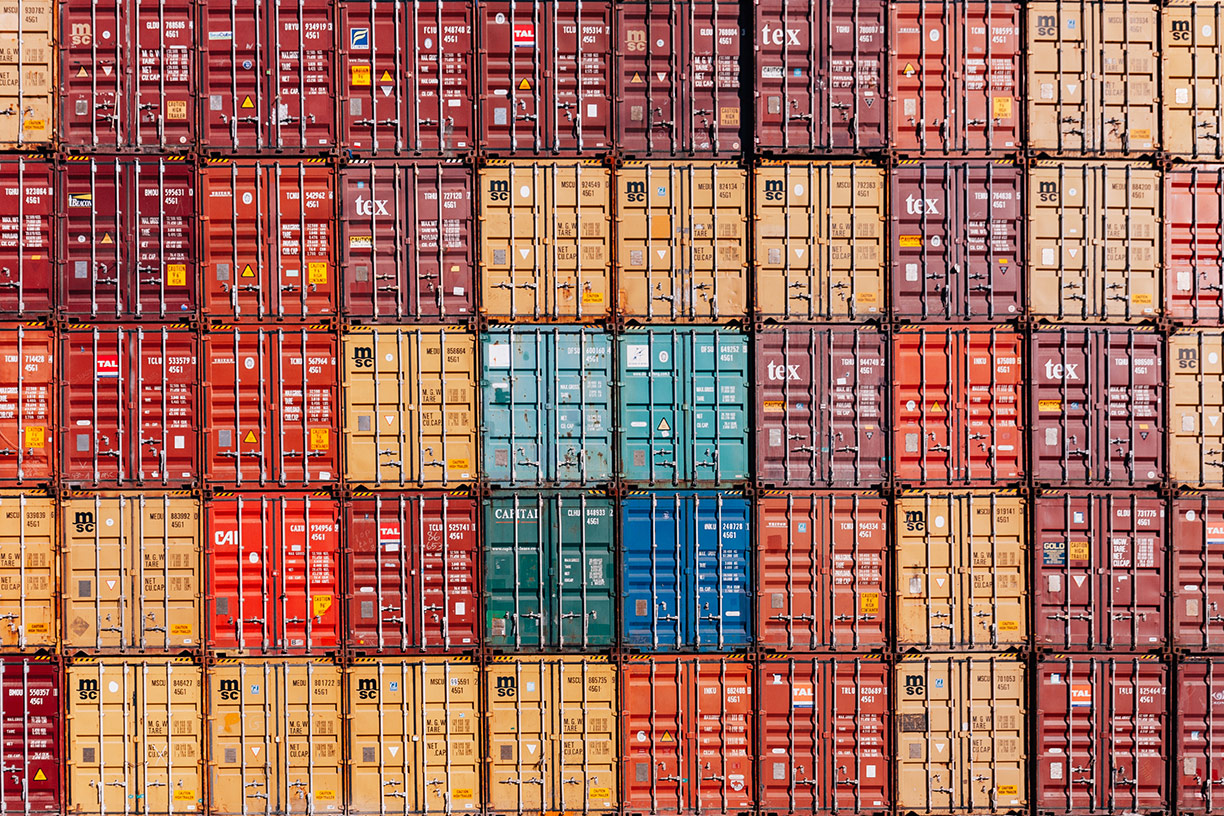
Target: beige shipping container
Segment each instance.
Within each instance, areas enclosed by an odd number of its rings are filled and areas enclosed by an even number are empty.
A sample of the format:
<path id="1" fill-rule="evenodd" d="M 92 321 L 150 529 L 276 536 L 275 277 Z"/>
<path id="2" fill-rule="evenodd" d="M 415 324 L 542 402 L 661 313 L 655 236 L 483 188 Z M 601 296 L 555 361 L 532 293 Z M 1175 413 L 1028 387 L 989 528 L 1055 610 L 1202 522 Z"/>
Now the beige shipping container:
<path id="1" fill-rule="evenodd" d="M 52 0 L 8 0 L 0 5 L 0 115 L 0 147 L 34 149 L 49 145 L 54 135 L 54 68 L 57 55 L 53 46 L 54 10 Z"/>
<path id="2" fill-rule="evenodd" d="M 488 810 L 513 812 L 534 811 L 616 811 L 618 804 L 617 698 L 616 669 L 605 659 L 597 657 L 571 658 L 543 657 L 514 659 L 501 657 L 484 669 L 488 727 Z"/>
<path id="3" fill-rule="evenodd" d="M 731 162 L 629 161 L 616 173 L 618 309 L 630 321 L 670 321 L 675 320 L 728 321 L 741 320 L 747 315 L 748 195 L 746 172 Z"/>
<path id="4" fill-rule="evenodd" d="M 105 659 L 75 659 L 67 670 L 68 747 L 68 812 L 76 814 L 133 813 L 163 814 L 203 812 L 203 723 L 204 701 L 201 667 L 185 658 Z"/>
<path id="5" fill-rule="evenodd" d="M 349 730 L 349 814 L 381 814 L 406 811 L 424 813 L 480 812 L 482 802 L 481 777 L 483 762 L 481 753 L 479 673 L 470 659 L 359 659 L 345 671 Z"/>
<path id="6" fill-rule="evenodd" d="M 1221 92 L 1221 78 L 1224 71 L 1224 45 L 1220 28 L 1224 23 L 1224 4 L 1207 0 L 1171 0 L 1162 10 L 1162 143 L 1166 152 L 1194 160 L 1224 160 L 1224 96 Z"/>
<path id="7" fill-rule="evenodd" d="M 304 659 L 247 660 L 221 659 L 208 673 L 209 716 L 208 721 L 209 813 L 218 814 L 279 813 L 283 814 L 338 813 L 343 812 L 343 725 L 341 669 L 329 661 Z"/>
<path id="8" fill-rule="evenodd" d="M 755 169 L 756 277 L 756 315 L 764 320 L 801 321 L 840 319 L 857 320 L 879 317 L 884 309 L 886 194 L 885 170 L 866 162 L 798 161 L 790 162 L 767 162 Z"/>
<path id="9" fill-rule="evenodd" d="M 1040 161 L 1029 168 L 1029 297 L 1031 314 L 1038 319 L 1081 322 L 1094 321 L 1118 322 L 1151 319 L 1161 312 L 1161 174 L 1149 164 L 1120 162 Z"/>
<path id="10" fill-rule="evenodd" d="M 57 645 L 59 632 L 55 501 L 48 495 L 32 491 L 1 491 L 0 496 L 0 648 L 18 650 L 53 648 Z"/>
<path id="11" fill-rule="evenodd" d="M 189 493 L 94 493 L 88 497 L 68 498 L 63 503 L 64 617 L 64 642 L 66 650 L 93 653 L 144 653 L 193 651 L 201 646 L 202 551 L 200 545 L 200 505 Z"/>
<path id="12" fill-rule="evenodd" d="M 476 346 L 473 333 L 447 327 L 355 327 L 342 336 L 345 479 L 371 487 L 398 488 L 447 486 L 473 479 L 477 469 Z"/>
<path id="13" fill-rule="evenodd" d="M 1029 3 L 1027 11 L 1029 147 L 1054 154 L 1127 154 L 1150 153 L 1159 148 L 1158 38 L 1159 28 L 1157 4 L 1140 0 L 1100 0 L 1088 4 L 1077 0 Z"/>
<path id="14" fill-rule="evenodd" d="M 1224 329 L 1180 330 L 1170 335 L 1169 366 L 1170 422 L 1169 440 L 1170 458 L 1170 477 L 1174 483 L 1188 487 L 1211 488 L 1224 487 Z"/>
<path id="15" fill-rule="evenodd" d="M 522 161 L 491 161 L 479 171 L 480 198 L 482 310 L 489 318 L 517 321 L 579 321 L 606 319 L 611 309 L 611 181 L 609 168 L 595 161 L 526 160 Z"/>
<path id="16" fill-rule="evenodd" d="M 1023 811 L 1027 803 L 1025 665 L 1013 655 L 990 656 L 968 655 L 914 655 L 903 656 L 896 666 L 897 805 L 901 809 L 933 814 L 990 814 Z"/>

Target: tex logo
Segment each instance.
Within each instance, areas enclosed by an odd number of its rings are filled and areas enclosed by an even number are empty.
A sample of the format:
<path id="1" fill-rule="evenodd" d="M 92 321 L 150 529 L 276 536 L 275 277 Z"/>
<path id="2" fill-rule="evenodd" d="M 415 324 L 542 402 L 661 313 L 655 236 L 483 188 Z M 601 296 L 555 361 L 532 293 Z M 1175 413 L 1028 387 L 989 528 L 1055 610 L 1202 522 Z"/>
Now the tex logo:
<path id="1" fill-rule="evenodd" d="M 118 355 L 99 355 L 96 359 L 95 373 L 97 378 L 118 378 L 119 374 L 119 360 Z"/>
<path id="2" fill-rule="evenodd" d="M 356 50 L 368 50 L 370 46 L 369 43 L 369 28 L 350 28 L 350 48 Z"/>

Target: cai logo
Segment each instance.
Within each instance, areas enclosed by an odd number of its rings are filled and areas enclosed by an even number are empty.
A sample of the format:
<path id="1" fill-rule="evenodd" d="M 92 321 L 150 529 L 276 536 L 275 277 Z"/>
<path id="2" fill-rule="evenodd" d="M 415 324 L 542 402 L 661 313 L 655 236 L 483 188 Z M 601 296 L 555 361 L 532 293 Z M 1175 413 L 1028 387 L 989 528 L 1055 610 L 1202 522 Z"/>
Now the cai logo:
<path id="1" fill-rule="evenodd" d="M 350 49 L 369 49 L 369 28 L 350 28 Z"/>

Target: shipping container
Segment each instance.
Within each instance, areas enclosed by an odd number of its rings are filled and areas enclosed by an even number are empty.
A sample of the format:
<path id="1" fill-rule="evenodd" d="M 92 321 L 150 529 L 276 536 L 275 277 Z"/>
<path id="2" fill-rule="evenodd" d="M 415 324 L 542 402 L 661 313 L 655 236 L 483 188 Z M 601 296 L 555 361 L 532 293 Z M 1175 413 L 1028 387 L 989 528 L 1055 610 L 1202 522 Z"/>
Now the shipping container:
<path id="1" fill-rule="evenodd" d="M 1032 477 L 1041 483 L 1057 485 L 1128 487 L 1158 483 L 1164 476 L 1165 390 L 1163 337 L 1153 332 L 1132 329 L 1064 328 L 1054 331 L 1035 331 L 1029 339 L 1032 384 L 1029 389 L 1032 435 Z"/>
<path id="2" fill-rule="evenodd" d="M 399 488 L 454 485 L 472 479 L 476 473 L 478 428 L 476 418 L 475 337 L 468 331 L 443 327 L 394 327 L 353 328 L 342 335 L 345 463 L 345 479 L 375 487 Z"/>
<path id="3" fill-rule="evenodd" d="M 66 711 L 69 758 L 67 765 L 68 788 L 67 811 L 84 816 L 136 812 L 150 814 L 200 813 L 204 808 L 204 698 L 202 668 L 187 658 L 141 658 L 77 658 L 67 667 Z"/>
<path id="4" fill-rule="evenodd" d="M 62 674 L 53 658 L 24 656 L 0 659 L 0 689 L 4 727 L 3 749 L 0 753 L 5 769 L 0 778 L 0 801 L 7 812 L 30 814 L 58 814 L 67 812 L 63 802 L 61 773 L 64 765 L 62 751 L 63 710 L 61 700 Z"/>
<path id="5" fill-rule="evenodd" d="M 477 502 L 470 497 L 443 493 L 376 493 L 364 492 L 345 503 L 347 546 L 345 550 L 348 617 L 346 631 L 347 645 L 356 652 L 381 654 L 473 650 L 479 645 L 478 557 Z"/>
<path id="6" fill-rule="evenodd" d="M 532 486 L 578 484 L 586 486 L 610 481 L 613 473 L 612 341 L 608 334 L 600 330 L 551 327 L 514 326 L 480 335 L 481 369 L 483 477 L 496 484 Z"/>
<path id="7" fill-rule="evenodd" d="M 1168 336 L 1169 351 L 1168 386 L 1170 428 L 1168 434 L 1170 479 L 1176 484 L 1198 488 L 1224 488 L 1224 426 L 1220 423 L 1224 408 L 1224 330 L 1182 330 Z"/>
<path id="8" fill-rule="evenodd" d="M 54 282 L 53 271 L 56 214 L 54 169 L 51 159 L 39 156 L 0 156 L 0 188 L 6 192 L 0 200 L 0 315 L 23 319 L 49 316 L 52 311 Z M 0 8 L 0 24 L 4 19 L 5 11 Z M 4 69 L 0 52 L 0 77 Z M 0 44 L 6 36 L 0 31 Z"/>
<path id="9" fill-rule="evenodd" d="M 475 144 L 475 104 L 472 84 L 474 44 L 473 3 L 430 0 L 408 4 L 390 4 L 367 0 L 346 0 L 339 4 L 340 52 L 340 114 L 342 147 L 357 154 L 376 156 L 427 155 L 453 155 L 471 151 Z"/>
<path id="10" fill-rule="evenodd" d="M 612 647 L 616 640 L 614 566 L 615 539 L 613 499 L 605 495 L 575 491 L 497 492 L 483 500 L 484 592 L 487 643 L 499 650 L 603 650 Z"/>
<path id="11" fill-rule="evenodd" d="M 1028 753 L 1026 749 L 1027 718 L 1026 665 L 1013 655 L 911 655 L 903 656 L 896 666 L 894 715 L 897 729 L 897 807 L 903 811 L 933 814 L 1019 814 L 1027 812 Z"/>
<path id="12" fill-rule="evenodd" d="M 53 478 L 56 453 L 55 392 L 57 374 L 55 362 L 57 354 L 54 329 L 41 324 L 0 324 L 0 454 L 0 481 L 10 486 L 30 487 L 36 484 L 49 484 Z"/>
<path id="13" fill-rule="evenodd" d="M 240 486 L 292 486 L 309 488 L 338 480 L 339 448 L 337 345 L 334 333 L 315 329 L 229 329 L 206 334 L 203 340 L 205 370 L 202 378 L 206 441 L 204 454 L 207 476 L 211 483 Z"/>
<path id="14" fill-rule="evenodd" d="M 477 13 L 481 48 L 478 106 L 481 112 L 481 143 L 485 151 L 494 154 L 544 154 L 607 153 L 613 145 L 612 3 L 568 0 L 482 0 Z"/>
<path id="15" fill-rule="evenodd" d="M 1036 743 L 1036 806 L 1039 812 L 1057 814 L 1138 813 L 1168 813 L 1170 800 L 1166 778 L 1170 757 L 1170 712 L 1167 706 L 1169 678 L 1167 667 L 1155 658 L 1076 656 L 1059 656 L 1039 662 L 1034 704 Z"/>
<path id="16" fill-rule="evenodd" d="M 758 77 L 753 84 L 756 103 L 756 150 L 774 154 L 864 153 L 882 150 L 888 144 L 883 93 L 886 31 L 885 0 L 867 0 L 847 5 L 791 3 L 786 0 L 766 0 L 754 3 L 754 48 Z"/>
<path id="17" fill-rule="evenodd" d="M 191 0 L 61 0 L 59 18 L 59 143 L 73 150 L 165 152 L 187 151 L 195 148 L 198 92 L 196 85 L 196 3 Z"/>
<path id="18" fill-rule="evenodd" d="M 343 785 L 345 753 L 342 669 L 328 661 L 307 659 L 245 660 L 224 659 L 208 671 L 209 813 L 230 816 L 259 812 L 281 814 L 343 813 L 344 804 Z"/>
<path id="19" fill-rule="evenodd" d="M 1172 642 L 1174 646 L 1192 652 L 1221 652 L 1224 648 L 1224 578 L 1217 566 L 1224 556 L 1224 493 L 1183 494 L 1172 500 L 1171 546 L 1172 550 L 1172 572 L 1169 578 L 1172 595 Z"/>
<path id="20" fill-rule="evenodd" d="M 458 162 L 380 161 L 348 161 L 339 172 L 340 197 L 340 258 L 344 295 L 344 313 L 356 321 L 427 322 L 454 322 L 469 319 L 473 315 L 476 285 L 473 252 L 475 226 L 473 213 L 471 172 Z M 370 8 L 390 8 L 370 1 Z"/>
<path id="21" fill-rule="evenodd" d="M 886 581 L 890 567 L 889 512 L 886 499 L 877 494 L 765 491 L 756 499 L 754 520 L 755 588 L 757 598 L 756 641 L 762 647 L 790 652 L 819 651 L 880 651 L 888 645 Z"/>
<path id="22" fill-rule="evenodd" d="M 52 0 L 23 0 L 0 8 L 0 86 L 6 89 L 0 97 L 4 116 L 0 116 L 0 147 L 7 149 L 46 149 L 51 147 L 55 134 L 54 70 L 57 58 L 53 45 L 55 12 Z"/>
<path id="23" fill-rule="evenodd" d="M 480 708 L 479 671 L 469 658 L 450 657 L 443 659 L 402 660 L 360 658 L 343 671 L 346 698 L 347 742 L 342 754 L 347 759 L 348 813 L 374 816 L 395 812 L 430 813 L 479 812 L 484 800 L 481 782 L 484 761 Z"/>
<path id="24" fill-rule="evenodd" d="M 1161 172 L 1149 164 L 1118 162 L 1041 161 L 1028 169 L 1028 289 L 1030 313 L 1040 320 L 1087 322 L 1120 322 L 1155 318 L 1163 312 L 1161 277 Z"/>
<path id="25" fill-rule="evenodd" d="M 1015 331 L 982 327 L 958 327 L 954 328 L 904 329 L 893 335 L 893 476 L 902 483 L 927 486 L 969 484 L 985 486 L 1016 482 L 1024 475 L 1024 417 L 1021 403 L 1025 378 L 1023 360 L 1024 339 Z"/>
<path id="26" fill-rule="evenodd" d="M 195 319 L 199 304 L 195 189 L 196 171 L 180 157 L 125 158 L 69 156 L 58 172 L 62 207 L 58 266 L 60 311 L 77 319 L 189 321 Z"/>
<path id="27" fill-rule="evenodd" d="M 205 503 L 205 549 L 208 581 L 205 616 L 209 646 L 220 654 L 233 655 L 335 653 L 341 646 L 340 503 L 324 495 L 260 493 L 222 494 Z"/>
<path id="28" fill-rule="evenodd" d="M 761 742 L 758 771 L 760 811 L 778 816 L 811 816 L 815 814 L 862 814 L 890 812 L 893 799 L 891 772 L 892 744 L 889 701 L 890 667 L 878 657 L 767 655 L 762 657 L 757 681 Z"/>
<path id="29" fill-rule="evenodd" d="M 1034 640 L 1037 645 L 1055 649 L 1144 651 L 1158 648 L 1166 644 L 1165 502 L 1155 494 L 1144 492 L 1075 492 L 1041 493 L 1034 500 L 1035 565 L 1033 587 Z"/>
<path id="30" fill-rule="evenodd" d="M 987 154 L 1012 153 L 1022 146 L 1020 92 L 1022 40 L 1020 2 L 891 0 L 889 107 L 893 147 L 904 153 L 941 154 Z"/>
<path id="31" fill-rule="evenodd" d="M 666 322 L 693 320 L 722 322 L 744 320 L 748 309 L 748 189 L 746 172 L 730 162 L 626 162 L 617 172 L 616 212 L 617 242 L 617 311 L 629 321 Z M 642 8 L 631 4 L 619 8 Z"/>
<path id="32" fill-rule="evenodd" d="M 618 369 L 619 476 L 628 481 L 653 485 L 719 483 L 748 479 L 750 472 L 748 430 L 749 415 L 748 340 L 745 334 L 715 328 L 677 327 L 626 331 L 619 336 Z"/>
<path id="33" fill-rule="evenodd" d="M 1031 149 L 1050 154 L 1092 154 L 1133 155 L 1153 152 L 1160 146 L 1158 110 L 1164 98 L 1158 90 L 1159 69 L 1157 4 L 1148 0 L 1099 0 L 1090 4 L 1074 0 L 1055 0 L 1051 2 L 1029 2 L 1027 9 L 1027 46 L 1028 144 Z"/>
<path id="34" fill-rule="evenodd" d="M 90 496 L 79 495 L 62 500 L 63 608 L 65 650 L 72 653 L 107 654 L 143 654 L 198 652 L 202 646 L 201 605 L 204 564 L 200 544 L 200 501 L 186 493 L 94 493 Z"/>
<path id="35" fill-rule="evenodd" d="M 1213 325 L 1224 324 L 1224 225 L 1224 165 L 1215 164 L 1171 165 L 1164 173 L 1165 217 L 1164 223 L 1165 307 L 1168 316 L 1177 322 Z"/>
<path id="36" fill-rule="evenodd" d="M 1196 161 L 1224 160 L 1224 100 L 1217 81 L 1224 69 L 1221 64 L 1224 43 L 1220 34 L 1224 11 L 1218 3 L 1195 0 L 1180 0 L 1161 9 L 1161 122 L 1163 147 L 1169 154 Z"/>
<path id="37" fill-rule="evenodd" d="M 752 638 L 751 529 L 751 503 L 740 495 L 710 491 L 632 491 L 620 502 L 622 627 L 624 644 L 642 651 L 726 651 L 748 647 Z"/>
<path id="38" fill-rule="evenodd" d="M 59 643 L 60 615 L 58 540 L 56 533 L 56 502 L 50 494 L 30 490 L 0 492 L 0 617 L 5 623 L 0 628 L 0 650 L 28 652 L 56 647 Z M 5 801 L 4 777 L 0 773 L 0 804 Z M 0 662 L 0 685 L 3 685 L 4 666 Z"/>
<path id="39" fill-rule="evenodd" d="M 1224 770 L 1224 729 L 1224 711 L 1219 710 L 1224 703 L 1224 663 L 1218 658 L 1192 657 L 1181 660 L 1177 668 L 1177 688 L 1171 698 L 1176 701 L 1175 750 L 1179 762 L 1174 763 L 1173 781 L 1178 812 L 1185 814 L 1211 814 L 1219 812 L 1222 793 L 1217 789 Z M 1217 721 L 1217 711 L 1223 716 Z"/>
<path id="40" fill-rule="evenodd" d="M 898 648 L 937 651 L 997 650 L 1024 647 L 1028 641 L 1028 563 L 1027 502 L 1021 495 L 1009 492 L 965 491 L 926 491 L 906 493 L 895 500 L 894 528 L 896 532 L 895 579 Z"/>
<path id="41" fill-rule="evenodd" d="M 754 215 L 756 242 L 755 275 L 755 311 L 757 318 L 769 321 L 866 320 L 882 318 L 886 313 L 885 288 L 886 185 L 884 168 L 865 162 L 787 162 L 765 162 L 754 168 Z"/>
<path id="42" fill-rule="evenodd" d="M 605 657 L 578 657 L 496 658 L 481 671 L 487 721 L 489 791 L 486 806 L 488 812 L 619 813 L 618 746 L 619 735 L 617 670 Z"/>
<path id="43" fill-rule="evenodd" d="M 591 161 L 498 161 L 494 160 L 481 167 L 478 178 L 481 215 L 481 311 L 490 318 L 519 322 L 601 320 L 611 313 L 611 174 L 607 166 Z"/>

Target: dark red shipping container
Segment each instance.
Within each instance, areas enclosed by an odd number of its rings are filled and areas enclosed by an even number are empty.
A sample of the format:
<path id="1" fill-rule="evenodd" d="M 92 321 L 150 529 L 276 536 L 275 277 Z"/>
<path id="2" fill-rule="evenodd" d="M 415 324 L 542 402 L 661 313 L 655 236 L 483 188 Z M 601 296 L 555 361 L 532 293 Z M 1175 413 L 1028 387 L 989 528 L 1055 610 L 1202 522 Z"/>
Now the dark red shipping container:
<path id="1" fill-rule="evenodd" d="M 22 318 L 45 317 L 51 313 L 53 288 L 52 253 L 55 226 L 54 171 L 50 161 L 39 157 L 10 156 L 0 158 L 0 188 L 5 192 L 0 198 L 0 315 Z"/>
<path id="2" fill-rule="evenodd" d="M 475 281 L 473 248 L 476 244 L 472 196 L 472 173 L 460 163 L 375 161 L 350 164 L 340 171 L 341 219 L 341 266 L 344 282 L 344 303 L 347 316 L 360 320 L 388 321 L 421 320 L 448 322 L 467 319 L 473 314 Z"/>
<path id="3" fill-rule="evenodd" d="M 1217 814 L 1224 808 L 1224 792 L 1221 787 L 1224 776 L 1224 661 L 1219 658 L 1189 657 L 1182 659 L 1177 668 L 1177 685 L 1176 754 L 1178 758 L 1174 773 L 1178 813 Z"/>
<path id="4" fill-rule="evenodd" d="M 210 648 L 228 655 L 305 654 L 337 651 L 340 641 L 342 586 L 339 574 L 340 532 L 340 503 L 323 495 L 247 493 L 220 495 L 206 503 L 205 528 L 207 581 L 206 616 Z"/>
<path id="5" fill-rule="evenodd" d="M 1031 412 L 1034 479 L 1047 484 L 1121 487 L 1157 484 L 1164 475 L 1164 407 L 1166 388 L 1163 368 L 1164 340 L 1158 333 L 1128 329 L 1087 328 L 1035 331 L 1031 336 Z"/>
<path id="6" fill-rule="evenodd" d="M 1174 165 L 1165 171 L 1164 227 L 1166 278 L 1166 315 L 1177 321 L 1209 325 L 1224 325 L 1224 191 L 1224 165 L 1210 164 Z"/>
<path id="7" fill-rule="evenodd" d="M 59 3 L 59 133 L 62 144 L 74 150 L 135 150 L 153 152 L 185 151 L 194 148 L 197 114 L 195 1 L 189 0 L 65 0 Z"/>
<path id="8" fill-rule="evenodd" d="M 204 336 L 204 391 L 206 440 L 205 461 L 208 482 L 239 487 L 313 487 L 335 482 L 339 477 L 339 372 L 337 368 L 337 342 L 333 333 L 311 329 L 229 329 Z"/>
<path id="9" fill-rule="evenodd" d="M 0 324 L 0 484 L 21 486 L 45 483 L 52 479 L 56 447 L 54 414 L 56 371 L 56 353 L 54 332 L 49 326 Z"/>
<path id="10" fill-rule="evenodd" d="M 370 654 L 475 650 L 479 642 L 477 501 L 473 498 L 442 493 L 384 493 L 360 495 L 346 505 L 347 546 L 346 569 L 348 600 L 348 644 L 352 650 Z"/>
<path id="11" fill-rule="evenodd" d="M 129 326 L 98 326 L 66 329 L 62 338 L 61 479 L 71 488 L 104 487 L 183 487 L 197 484 L 200 478 L 199 457 L 200 423 L 198 340 L 195 331 L 161 326 L 136 324 Z"/>
<path id="12" fill-rule="evenodd" d="M 734 157 L 741 149 L 740 50 L 739 9 L 737 3 L 714 0 L 640 0 L 616 3 L 614 59 L 616 82 L 617 147 L 626 155 L 646 158 L 691 155 Z"/>
<path id="13" fill-rule="evenodd" d="M 775 154 L 809 154 L 875 151 L 887 146 L 883 73 L 887 56 L 885 49 L 886 0 L 863 0 L 848 4 L 794 2 L 790 0 L 756 0 L 754 42 L 758 77 L 754 87 L 756 102 L 756 145 L 758 150 Z"/>
<path id="14" fill-rule="evenodd" d="M 1203 493 L 1176 497 L 1172 503 L 1172 566 L 1173 646 L 1195 652 L 1224 652 L 1224 572 L 1220 567 L 1224 562 L 1224 494 Z"/>
<path id="15" fill-rule="evenodd" d="M 1167 813 L 1170 713 L 1167 702 L 1169 675 L 1166 665 L 1153 658 L 1129 656 L 1105 657 L 1082 656 L 1060 656 L 1040 662 L 1033 710 L 1036 723 L 1037 788 L 1034 802 L 1039 813 L 1066 814 Z"/>
<path id="16" fill-rule="evenodd" d="M 1032 600 L 1035 643 L 1049 648 L 1137 651 L 1150 651 L 1166 643 L 1165 502 L 1154 493 L 1071 491 L 1039 494 L 1034 502 L 1035 563 Z"/>
<path id="17" fill-rule="evenodd" d="M 318 161 L 212 161 L 201 173 L 204 298 L 204 315 L 220 320 L 311 319 L 334 316 L 337 306 L 334 242 L 334 178 L 331 168 Z"/>
<path id="18" fill-rule="evenodd" d="M 92 321 L 145 319 L 174 321 L 195 319 L 197 311 L 197 279 L 195 171 L 179 157 L 129 158 L 68 157 L 59 172 L 63 206 L 60 269 L 60 309 L 68 316 Z"/>
<path id="19" fill-rule="evenodd" d="M 2 746 L 0 756 L 4 767 L 0 779 L 0 802 L 6 812 L 28 814 L 53 814 L 65 812 L 61 788 L 63 710 L 61 703 L 62 674 L 52 659 L 40 657 L 11 657 L 0 660 L 0 716 L 2 720 Z"/>
<path id="20" fill-rule="evenodd" d="M 472 84 L 474 45 L 472 3 L 459 0 L 428 0 L 411 3 L 389 3 L 372 0 L 347 0 L 340 5 L 340 67 L 342 146 L 353 154 L 374 156 L 423 155 L 454 155 L 472 150 L 475 138 L 475 104 Z"/>
<path id="21" fill-rule="evenodd" d="M 756 634 L 760 646 L 781 651 L 871 651 L 887 647 L 887 576 L 890 570 L 887 500 L 876 494 L 858 493 L 778 492 L 764 492 L 756 503 L 755 535 L 757 602 L 758 615 Z"/>

